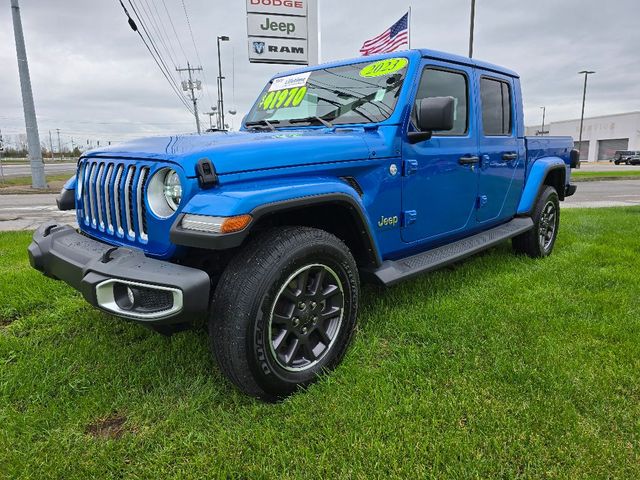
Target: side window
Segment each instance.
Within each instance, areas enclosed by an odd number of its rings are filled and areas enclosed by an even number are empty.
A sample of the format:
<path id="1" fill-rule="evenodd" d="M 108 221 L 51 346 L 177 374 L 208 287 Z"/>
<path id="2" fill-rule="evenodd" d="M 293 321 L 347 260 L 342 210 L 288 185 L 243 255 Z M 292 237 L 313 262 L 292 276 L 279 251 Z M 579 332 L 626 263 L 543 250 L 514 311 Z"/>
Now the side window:
<path id="1" fill-rule="evenodd" d="M 510 85 L 506 82 L 498 80 L 481 77 L 480 82 L 481 102 L 483 125 L 483 132 L 485 136 L 501 136 L 510 135 L 512 131 L 511 106 L 511 98 Z"/>
<path id="2" fill-rule="evenodd" d="M 453 97 L 456 105 L 455 114 L 454 125 L 453 129 L 445 132 L 437 132 L 433 135 L 462 135 L 467 132 L 468 118 L 468 93 L 467 77 L 463 73 L 427 67 L 423 72 L 416 98 L 416 103 L 419 99 L 434 97 Z M 415 125 L 415 104 L 412 114 L 412 119 Z"/>

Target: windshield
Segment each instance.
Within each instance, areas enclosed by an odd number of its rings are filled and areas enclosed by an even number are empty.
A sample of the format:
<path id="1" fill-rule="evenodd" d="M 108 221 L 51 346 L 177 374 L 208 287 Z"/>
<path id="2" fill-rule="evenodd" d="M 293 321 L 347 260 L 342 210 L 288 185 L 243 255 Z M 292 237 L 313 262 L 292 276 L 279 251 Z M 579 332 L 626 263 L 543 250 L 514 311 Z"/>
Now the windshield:
<path id="1" fill-rule="evenodd" d="M 277 78 L 267 84 L 258 101 L 247 116 L 245 124 L 248 128 L 274 128 L 301 124 L 330 126 L 335 124 L 374 123 L 386 120 L 394 111 L 408 67 L 408 59 L 401 57 L 372 62 L 367 62 L 329 68 Z"/>

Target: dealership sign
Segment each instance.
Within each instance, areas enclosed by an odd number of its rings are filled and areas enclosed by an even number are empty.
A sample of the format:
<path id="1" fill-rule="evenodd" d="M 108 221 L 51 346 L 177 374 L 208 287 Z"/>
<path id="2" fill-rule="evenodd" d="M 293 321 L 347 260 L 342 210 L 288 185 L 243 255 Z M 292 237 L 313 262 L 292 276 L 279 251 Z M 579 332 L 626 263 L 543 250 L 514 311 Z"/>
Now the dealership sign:
<path id="1" fill-rule="evenodd" d="M 318 0 L 247 0 L 247 24 L 249 59 L 251 63 L 301 64 L 305 65 L 318 63 L 318 48 L 319 36 L 318 32 L 317 5 Z"/>
<path id="2" fill-rule="evenodd" d="M 247 13 L 278 14 L 286 15 L 307 16 L 307 0 L 247 0 Z"/>
<path id="3" fill-rule="evenodd" d="M 251 37 L 272 37 L 292 39 L 307 39 L 307 21 L 305 17 L 284 16 L 267 14 L 248 15 L 248 35 Z"/>
<path id="4" fill-rule="evenodd" d="M 308 59 L 307 44 L 307 40 L 293 40 L 262 37 L 249 37 L 249 57 L 251 62 L 256 63 L 276 63 L 299 64 L 306 65 Z"/>

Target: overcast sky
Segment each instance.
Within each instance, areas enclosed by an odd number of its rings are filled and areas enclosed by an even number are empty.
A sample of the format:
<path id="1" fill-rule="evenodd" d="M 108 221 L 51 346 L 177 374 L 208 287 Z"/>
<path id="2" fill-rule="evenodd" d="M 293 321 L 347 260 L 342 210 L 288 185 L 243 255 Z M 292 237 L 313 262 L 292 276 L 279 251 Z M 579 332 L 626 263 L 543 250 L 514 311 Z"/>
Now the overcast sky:
<path id="1" fill-rule="evenodd" d="M 118 0 L 21 0 L 22 16 L 41 139 L 48 140 L 48 130 L 60 128 L 64 143 L 72 137 L 79 144 L 89 138 L 116 141 L 134 136 L 194 131 L 193 118 L 172 92 L 137 35 L 129 27 Z M 640 0 L 539 0 L 533 1 L 477 0 L 474 57 L 509 67 L 521 74 L 527 126 L 540 124 L 540 106 L 546 105 L 548 122 L 580 117 L 583 78 L 576 73 L 587 68 L 598 72 L 590 78 L 586 116 L 591 116 L 640 110 Z M 321 0 L 322 60 L 356 57 L 363 41 L 384 31 L 412 5 L 412 45 L 466 55 L 468 47 L 469 0 L 367 1 Z M 226 76 L 225 97 L 227 108 L 237 108 L 236 127 L 269 77 L 288 67 L 248 64 L 244 0 L 185 0 L 208 86 L 200 97 L 200 105 L 207 111 L 216 101 L 215 78 L 217 74 L 216 35 L 229 35 L 232 41 L 223 45 L 223 68 Z M 4 0 L 0 6 L 0 129 L 9 135 L 25 131 L 9 0 Z M 198 64 L 180 0 L 165 0 L 186 55 L 193 64 Z M 186 61 L 165 14 L 164 19 L 179 65 Z M 141 7 L 164 13 L 163 0 L 135 0 Z"/>

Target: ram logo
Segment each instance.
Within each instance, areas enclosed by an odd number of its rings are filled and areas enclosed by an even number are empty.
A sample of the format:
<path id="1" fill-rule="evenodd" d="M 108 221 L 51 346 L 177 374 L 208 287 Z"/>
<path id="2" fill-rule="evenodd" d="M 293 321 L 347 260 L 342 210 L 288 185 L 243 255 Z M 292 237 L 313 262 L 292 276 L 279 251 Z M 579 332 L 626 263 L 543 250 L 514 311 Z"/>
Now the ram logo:
<path id="1" fill-rule="evenodd" d="M 261 55 L 264 53 L 265 49 L 265 42 L 255 41 L 253 43 L 253 48 L 256 54 Z"/>

